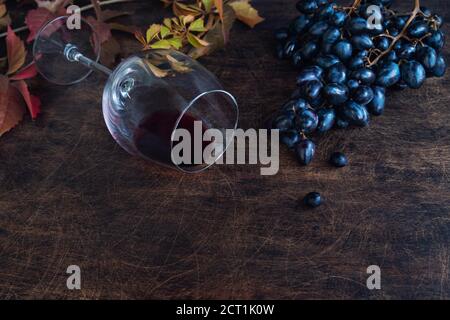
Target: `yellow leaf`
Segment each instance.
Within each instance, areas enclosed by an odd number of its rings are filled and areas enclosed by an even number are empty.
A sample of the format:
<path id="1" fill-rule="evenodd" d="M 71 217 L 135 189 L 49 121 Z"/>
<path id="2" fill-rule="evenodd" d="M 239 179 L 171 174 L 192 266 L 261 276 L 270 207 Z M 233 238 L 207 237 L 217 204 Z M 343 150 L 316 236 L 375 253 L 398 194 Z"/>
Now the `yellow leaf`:
<path id="1" fill-rule="evenodd" d="M 192 69 L 185 64 L 187 63 L 180 62 L 170 55 L 166 55 L 166 57 L 172 69 L 179 73 L 186 73 L 192 71 Z"/>
<path id="2" fill-rule="evenodd" d="M 163 39 L 170 33 L 170 29 L 165 26 L 162 26 L 161 28 L 160 35 L 161 33 L 161 38 L 163 38 Z"/>
<path id="3" fill-rule="evenodd" d="M 172 20 L 169 18 L 165 18 L 163 24 L 164 22 L 164 25 L 170 29 L 172 28 Z"/>
<path id="4" fill-rule="evenodd" d="M 6 41 L 7 48 L 8 64 L 8 68 L 7 75 L 11 75 L 21 68 L 25 62 L 26 54 L 25 47 L 23 41 L 16 35 L 12 29 L 8 25 Z"/>
<path id="5" fill-rule="evenodd" d="M 147 43 L 150 43 L 160 31 L 161 29 L 161 25 L 157 24 L 152 24 L 154 25 L 151 25 L 149 29 L 148 29 L 146 33 L 146 37 Z"/>
<path id="6" fill-rule="evenodd" d="M 205 11 L 209 13 L 211 10 L 214 0 L 202 0 L 202 2 L 205 8 Z"/>
<path id="7" fill-rule="evenodd" d="M 134 34 L 135 38 L 144 46 L 148 45 L 147 44 L 146 40 L 142 34 L 141 32 L 137 31 Z"/>
<path id="8" fill-rule="evenodd" d="M 194 22 L 195 17 L 192 15 L 188 15 L 183 17 L 182 18 L 183 24 L 186 25 L 192 22 L 193 20 Z"/>
<path id="9" fill-rule="evenodd" d="M 197 16 L 202 13 L 202 9 L 195 6 L 193 6 L 187 5 L 177 1 L 173 3 L 173 11 L 175 15 L 180 17 L 183 16 L 192 15 Z"/>
<path id="10" fill-rule="evenodd" d="M 150 45 L 150 48 L 155 49 L 170 49 L 171 47 L 171 45 L 169 41 L 167 40 L 160 40 Z"/>
<path id="11" fill-rule="evenodd" d="M 207 31 L 204 25 L 204 21 L 203 18 L 199 18 L 190 24 L 189 29 L 190 31 L 199 32 L 203 32 Z"/>
<path id="12" fill-rule="evenodd" d="M 166 40 L 170 43 L 170 45 L 173 47 L 177 50 L 179 50 L 182 46 L 182 39 L 178 37 L 172 37 L 174 38 L 170 38 Z"/>
<path id="13" fill-rule="evenodd" d="M 187 36 L 187 38 L 189 42 L 193 47 L 198 48 L 205 47 L 209 45 L 209 43 L 192 34 L 193 33 L 188 33 Z"/>
<path id="14" fill-rule="evenodd" d="M 0 17 L 3 17 L 6 13 L 7 12 L 6 7 L 4 4 L 0 4 Z"/>
<path id="15" fill-rule="evenodd" d="M 256 25 L 265 20 L 263 19 L 265 18 L 260 17 L 258 11 L 252 7 L 249 3 L 249 0 L 239 0 L 228 4 L 233 8 L 235 12 L 238 19 L 243 22 L 249 26 L 253 28 Z"/>
<path id="16" fill-rule="evenodd" d="M 144 59 L 144 60 L 149 68 L 153 75 L 159 78 L 161 78 L 166 77 L 169 73 L 168 71 L 161 69 L 154 65 L 150 62 L 149 61 Z"/>
<path id="17" fill-rule="evenodd" d="M 208 42 L 210 46 L 198 48 L 194 48 L 190 50 L 189 55 L 195 59 L 196 59 L 202 56 L 207 55 L 219 49 L 224 47 L 226 43 L 226 39 L 224 37 L 224 33 L 228 34 L 232 27 L 236 19 L 236 16 L 232 8 L 228 6 L 224 6 L 224 20 L 222 24 L 218 17 L 215 22 L 208 30 L 209 30 L 202 39 Z"/>

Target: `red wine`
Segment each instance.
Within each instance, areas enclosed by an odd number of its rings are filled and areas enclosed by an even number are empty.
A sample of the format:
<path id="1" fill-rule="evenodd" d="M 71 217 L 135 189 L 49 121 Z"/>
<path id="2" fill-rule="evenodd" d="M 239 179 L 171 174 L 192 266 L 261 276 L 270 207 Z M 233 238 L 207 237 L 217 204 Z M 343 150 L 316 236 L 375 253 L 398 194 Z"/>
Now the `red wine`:
<path id="1" fill-rule="evenodd" d="M 173 165 L 171 155 L 172 147 L 172 143 L 171 139 L 175 124 L 180 116 L 180 112 L 157 111 L 142 120 L 134 133 L 134 140 L 136 147 L 141 154 L 146 157 L 166 164 Z M 185 129 L 191 133 L 192 148 L 191 152 L 192 158 L 192 165 L 184 164 L 180 166 L 194 166 L 194 154 L 193 150 L 194 146 L 194 122 L 199 120 L 188 114 L 184 114 L 181 119 L 177 128 L 178 129 Z M 210 142 L 202 142 L 203 150 Z M 206 129 L 202 122 L 202 136 Z"/>

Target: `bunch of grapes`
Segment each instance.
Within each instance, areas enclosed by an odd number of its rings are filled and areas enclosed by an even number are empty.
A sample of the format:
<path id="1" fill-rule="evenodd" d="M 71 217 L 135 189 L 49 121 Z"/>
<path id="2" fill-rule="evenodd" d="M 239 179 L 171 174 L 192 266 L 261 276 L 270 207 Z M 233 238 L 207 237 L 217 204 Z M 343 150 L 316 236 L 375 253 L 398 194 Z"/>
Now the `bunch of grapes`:
<path id="1" fill-rule="evenodd" d="M 379 116 L 384 112 L 386 88 L 400 89 L 421 87 L 427 77 L 442 77 L 446 70 L 446 63 L 441 52 L 446 38 L 440 28 L 444 20 L 426 8 L 420 6 L 419 0 L 415 0 L 413 12 L 402 14 L 391 9 L 393 0 L 355 0 L 351 7 L 342 7 L 328 0 L 301 0 L 296 4 L 300 15 L 292 21 L 289 27 L 277 30 L 275 34 L 277 41 L 277 54 L 280 59 L 290 59 L 294 65 L 301 70 L 297 78 L 297 87 L 290 99 L 272 121 L 272 127 L 280 130 L 282 142 L 294 150 L 300 163 L 306 165 L 312 161 L 317 146 L 307 136 L 314 133 L 325 133 L 334 127 L 341 128 L 352 126 L 368 126 L 371 116 Z"/>

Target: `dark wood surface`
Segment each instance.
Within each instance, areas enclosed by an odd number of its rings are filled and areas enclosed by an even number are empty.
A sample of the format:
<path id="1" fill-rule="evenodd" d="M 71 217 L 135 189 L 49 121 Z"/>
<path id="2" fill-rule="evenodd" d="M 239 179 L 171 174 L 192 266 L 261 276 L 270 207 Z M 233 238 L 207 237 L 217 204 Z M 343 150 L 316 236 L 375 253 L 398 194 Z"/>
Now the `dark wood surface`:
<path id="1" fill-rule="evenodd" d="M 449 77 L 428 80 L 421 90 L 390 93 L 385 115 L 374 120 L 369 128 L 335 131 L 318 140 L 318 155 L 311 167 L 300 167 L 290 152 L 282 148 L 280 172 L 275 176 L 261 177 L 258 166 L 216 166 L 199 175 L 185 175 L 130 157 L 114 143 L 104 124 L 100 107 L 104 78 L 95 74 L 83 83 L 69 87 L 58 87 L 40 79 L 36 88 L 43 101 L 43 113 L 35 123 L 28 120 L 0 139 L 0 298 L 23 298 L 126 299 L 223 298 L 305 299 L 332 298 L 383 299 L 450 298 L 449 266 L 450 262 L 450 104 Z M 254 0 L 254 4 L 268 20 L 253 30 L 237 24 L 233 30 L 231 43 L 227 49 L 201 60 L 239 100 L 241 113 L 241 128 L 260 128 L 265 118 L 275 111 L 293 90 L 296 73 L 288 63 L 277 61 L 273 56 L 272 30 L 294 16 L 295 1 Z M 136 14 L 125 19 L 141 27 L 157 21 L 164 12 L 157 1 L 139 1 L 125 6 Z M 66 268 L 73 263 L 82 268 L 82 291 L 69 291 L 66 287 Z M 379 264 L 382 272 L 382 290 L 372 292 L 366 288 L 366 267 Z M 321 191 L 327 202 L 317 210 L 307 210 L 299 203 L 303 196 L 313 190 Z M 350 157 L 351 165 L 338 171 L 326 163 L 329 153 L 341 149 Z M 424 0 L 423 4 L 450 20 L 447 0 Z M 140 47 L 130 36 L 119 35 L 124 55 L 137 51 Z M 444 51 L 449 59 L 449 44 Z M 409 1 L 401 1 L 407 9 Z"/>

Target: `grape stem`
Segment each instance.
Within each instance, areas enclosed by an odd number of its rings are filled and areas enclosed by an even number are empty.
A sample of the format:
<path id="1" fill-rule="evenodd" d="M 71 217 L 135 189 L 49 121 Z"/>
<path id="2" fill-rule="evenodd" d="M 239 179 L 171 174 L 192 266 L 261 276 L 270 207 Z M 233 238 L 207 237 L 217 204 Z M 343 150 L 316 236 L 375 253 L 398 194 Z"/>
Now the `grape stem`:
<path id="1" fill-rule="evenodd" d="M 343 9 L 348 9 L 349 11 L 348 15 L 351 15 L 359 6 L 362 0 L 354 0 L 354 2 L 350 7 L 346 7 Z"/>
<path id="2" fill-rule="evenodd" d="M 396 43 L 402 38 L 406 38 L 406 33 L 410 25 L 414 20 L 417 15 L 421 13 L 420 4 L 420 0 L 415 0 L 414 10 L 412 12 L 403 29 L 402 30 L 397 36 L 393 37 L 393 40 L 388 49 L 384 51 L 379 55 L 372 61 L 368 63 L 368 67 L 371 67 L 375 65 L 394 48 Z"/>

